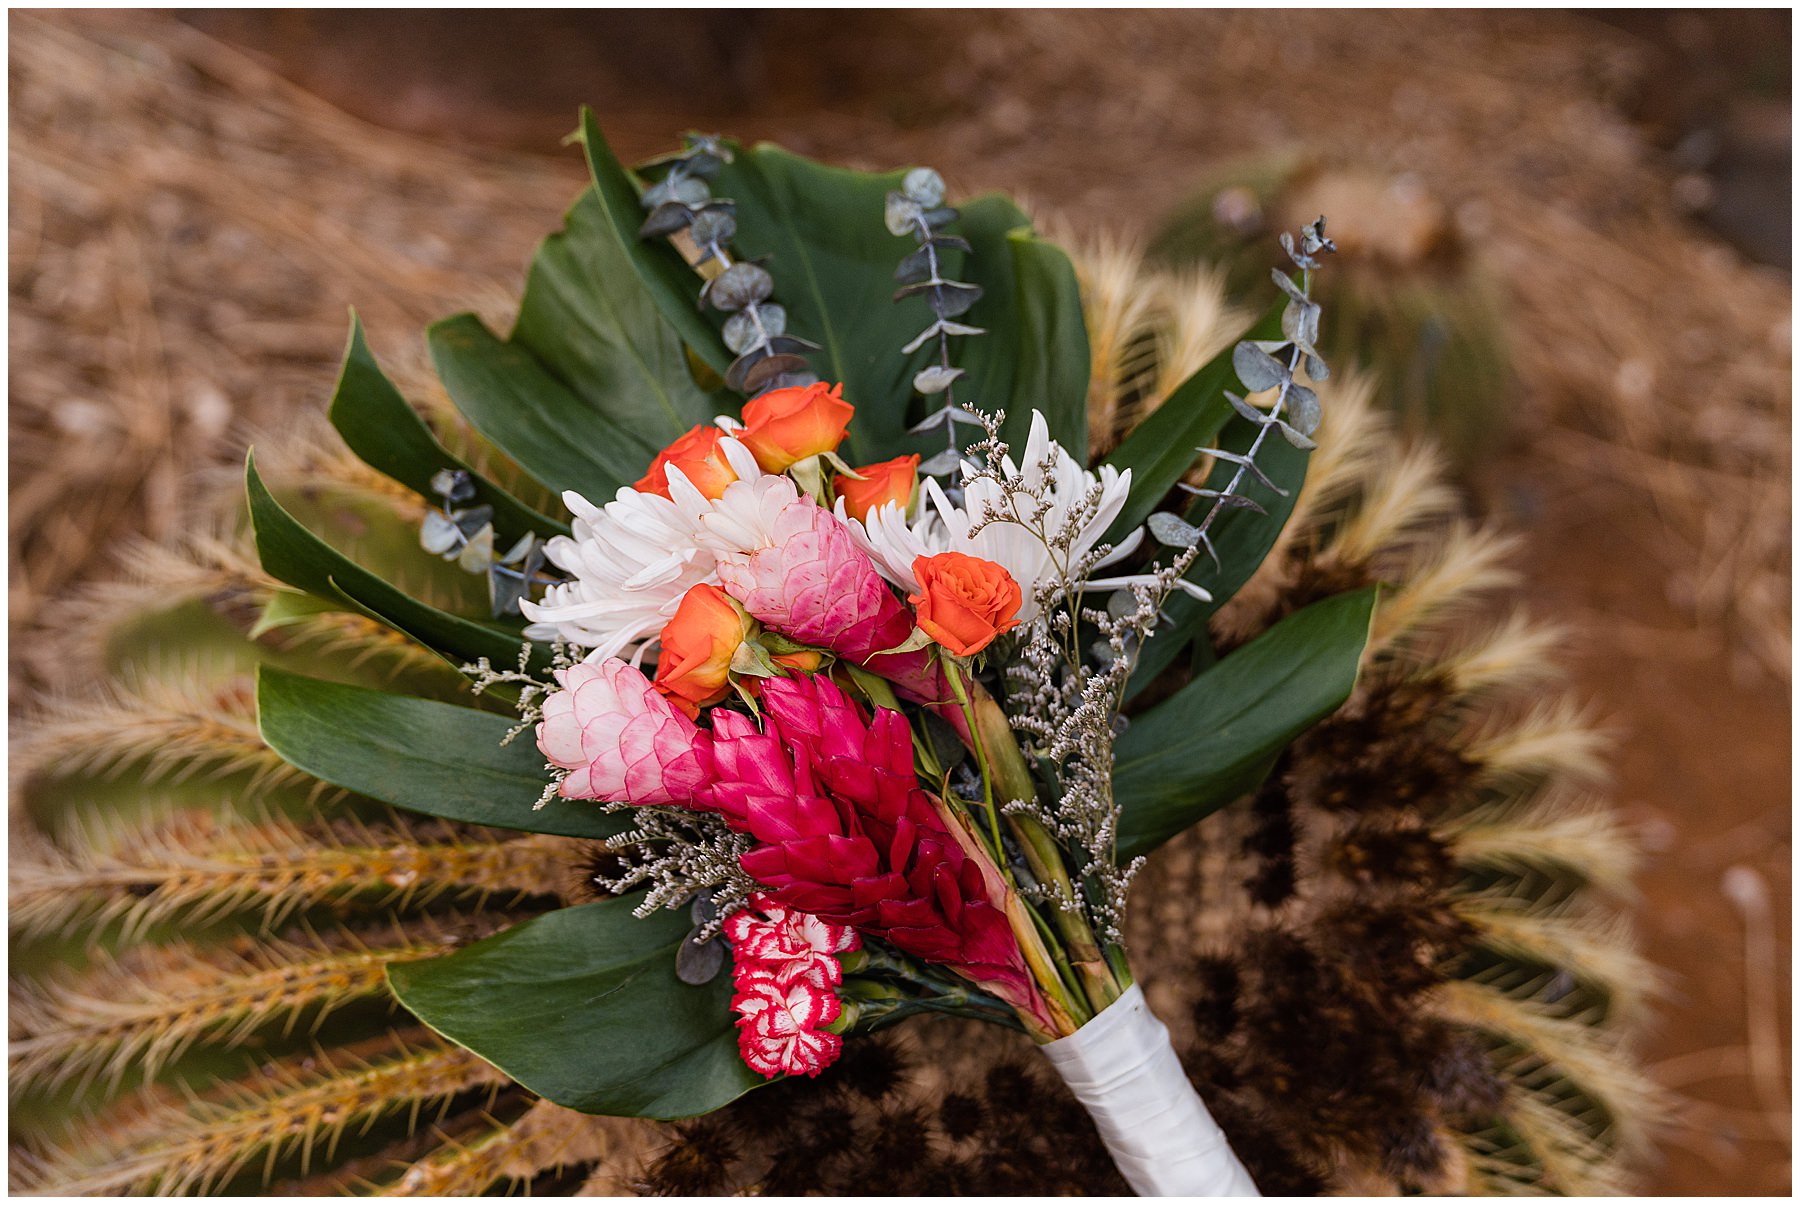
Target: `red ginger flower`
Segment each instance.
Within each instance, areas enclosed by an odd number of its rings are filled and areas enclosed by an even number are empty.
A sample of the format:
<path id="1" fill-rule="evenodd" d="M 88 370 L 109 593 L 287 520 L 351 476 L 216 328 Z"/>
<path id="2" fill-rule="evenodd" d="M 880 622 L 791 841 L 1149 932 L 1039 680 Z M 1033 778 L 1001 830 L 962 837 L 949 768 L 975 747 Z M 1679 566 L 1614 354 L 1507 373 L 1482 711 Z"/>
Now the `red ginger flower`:
<path id="1" fill-rule="evenodd" d="M 716 572 L 725 588 L 757 621 L 801 643 L 823 648 L 892 682 L 899 695 L 917 702 L 944 706 L 945 717 L 961 729 L 962 721 L 942 669 L 927 649 L 886 654 L 907 641 L 914 629 L 914 613 L 901 603 L 853 538 L 845 523 L 804 495 L 783 503 L 777 494 L 768 500 L 778 508 L 757 515 L 754 523 L 740 522 L 732 513 L 708 514 L 703 520 L 720 544 Z"/>
<path id="2" fill-rule="evenodd" d="M 739 860 L 747 873 L 769 887 L 772 898 L 780 904 L 888 941 L 908 954 L 949 967 L 1047 1023 L 1046 1012 L 1004 911 L 1007 888 L 990 861 L 966 848 L 914 774 L 910 733 L 902 715 L 884 708 L 866 721 L 859 707 L 826 678 L 769 680 L 764 688 L 765 730 L 759 733 L 748 718 L 728 711 L 714 713 L 713 781 L 700 792 L 699 800 L 762 843 Z"/>

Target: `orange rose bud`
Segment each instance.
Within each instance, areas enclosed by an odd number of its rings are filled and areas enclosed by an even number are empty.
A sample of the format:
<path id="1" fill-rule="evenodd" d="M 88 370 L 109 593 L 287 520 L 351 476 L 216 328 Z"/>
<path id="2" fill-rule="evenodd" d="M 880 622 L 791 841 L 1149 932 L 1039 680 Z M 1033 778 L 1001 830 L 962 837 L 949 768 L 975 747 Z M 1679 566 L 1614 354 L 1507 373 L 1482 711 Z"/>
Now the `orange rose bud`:
<path id="1" fill-rule="evenodd" d="M 1022 597 L 1020 586 L 1003 567 L 990 561 L 954 552 L 916 558 L 912 567 L 921 592 L 908 598 L 915 606 L 918 626 L 943 648 L 958 656 L 970 656 L 986 647 L 995 637 L 1017 626 Z"/>
<path id="2" fill-rule="evenodd" d="M 862 479 L 858 480 L 839 474 L 833 483 L 837 496 L 845 501 L 847 513 L 854 518 L 864 521 L 870 511 L 888 502 L 898 502 L 903 510 L 908 506 L 917 482 L 917 470 L 922 457 L 913 454 L 855 469 Z"/>
<path id="3" fill-rule="evenodd" d="M 855 408 L 840 397 L 842 385 L 828 387 L 822 383 L 773 390 L 750 401 L 743 410 L 744 431 L 737 437 L 750 449 L 765 472 L 781 473 L 800 460 L 834 450 L 844 437 Z"/>
<path id="4" fill-rule="evenodd" d="M 717 499 L 729 485 L 738 479 L 720 448 L 720 442 L 725 433 L 713 426 L 697 425 L 674 441 L 655 458 L 646 474 L 632 487 L 641 492 L 670 497 L 665 467 L 671 465 L 680 469 L 690 482 L 708 499 Z"/>
<path id="5" fill-rule="evenodd" d="M 661 633 L 659 658 L 653 687 L 693 719 L 701 708 L 722 701 L 730 691 L 729 674 L 735 653 L 751 631 L 751 620 L 724 591 L 708 583 L 690 587 Z"/>

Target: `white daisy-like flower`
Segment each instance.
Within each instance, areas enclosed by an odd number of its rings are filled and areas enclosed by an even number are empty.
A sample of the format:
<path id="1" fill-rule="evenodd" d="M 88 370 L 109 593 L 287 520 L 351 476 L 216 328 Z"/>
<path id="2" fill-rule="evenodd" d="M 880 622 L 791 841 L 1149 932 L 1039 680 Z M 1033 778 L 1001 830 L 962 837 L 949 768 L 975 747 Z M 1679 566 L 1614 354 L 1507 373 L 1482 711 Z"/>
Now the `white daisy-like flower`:
<path id="1" fill-rule="evenodd" d="M 1021 471 L 1009 455 L 1001 464 L 1006 477 L 1020 476 L 1029 494 L 1010 493 L 991 477 L 976 476 L 980 466 L 967 464 L 963 505 L 952 504 L 936 480 L 925 479 L 917 518 L 909 523 L 902 504 L 892 501 L 872 510 L 862 523 L 848 516 L 840 499 L 837 512 L 885 578 L 910 594 L 921 590 L 912 570 L 915 559 L 952 550 L 994 562 L 1004 568 L 1020 586 L 1023 598 L 1019 619 L 1027 623 L 1038 614 L 1037 587 L 1057 579 L 1098 544 L 1129 498 L 1132 473 L 1107 466 L 1088 471 L 1050 437 L 1043 413 L 1034 411 Z M 1110 589 L 1155 582 L 1154 575 L 1124 575 L 1086 580 L 1087 589 Z M 1125 557 L 1140 544 L 1144 531 L 1135 528 L 1096 564 L 1096 569 Z M 991 508 L 1003 515 L 1016 514 L 1022 522 L 989 522 L 970 534 Z M 1090 512 L 1072 513 L 1098 488 L 1098 502 Z M 1041 497 L 1043 513 L 1040 519 L 1030 493 Z"/>
<path id="2" fill-rule="evenodd" d="M 521 601 L 521 611 L 532 622 L 524 631 L 530 639 L 562 638 L 574 646 L 592 650 L 587 659 L 598 662 L 617 655 L 639 665 L 688 590 L 702 583 L 717 584 L 714 549 L 701 543 L 702 517 L 723 505 L 730 514 L 756 498 L 765 480 L 787 481 L 762 474 L 751 452 L 735 439 L 725 437 L 718 446 L 738 477 L 717 503 L 706 499 L 678 468 L 668 465 L 669 499 L 622 486 L 606 506 L 598 507 L 573 490 L 562 496 L 573 516 L 572 535 L 554 537 L 545 543 L 546 559 L 572 576 L 572 581 L 549 586 L 540 602 Z"/>

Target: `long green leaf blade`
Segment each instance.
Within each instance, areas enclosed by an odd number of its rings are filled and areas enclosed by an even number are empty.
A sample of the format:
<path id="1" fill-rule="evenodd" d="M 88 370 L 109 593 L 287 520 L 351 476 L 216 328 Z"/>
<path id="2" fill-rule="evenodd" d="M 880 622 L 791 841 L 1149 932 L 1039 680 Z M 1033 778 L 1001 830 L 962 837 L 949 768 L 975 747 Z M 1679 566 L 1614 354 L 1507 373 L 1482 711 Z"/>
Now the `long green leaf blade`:
<path id="1" fill-rule="evenodd" d="M 246 460 L 246 489 L 256 546 L 263 568 L 279 580 L 327 599 L 340 600 L 402 632 L 457 665 L 486 656 L 495 664 L 512 664 L 517 658 L 523 640 L 514 633 L 441 611 L 414 598 L 359 565 L 306 528 L 275 499 L 257 473 L 253 452 Z M 548 661 L 541 651 L 535 661 L 541 668 Z"/>
<path id="2" fill-rule="evenodd" d="M 594 187 L 605 219 L 625 253 L 628 264 L 663 317 L 691 350 L 722 378 L 733 358 L 722 342 L 717 324 L 695 304 L 702 280 L 666 239 L 639 239 L 636 233 L 645 217 L 638 190 L 630 174 L 610 148 L 591 109 L 582 108 L 580 134 Z"/>
<path id="3" fill-rule="evenodd" d="M 899 350 L 931 320 L 924 307 L 895 304 L 893 271 L 914 244 L 889 232 L 883 221 L 886 192 L 898 188 L 905 172 L 866 173 L 820 164 L 767 143 L 739 149 L 713 182 L 715 195 L 736 200 L 738 228 L 734 246 L 741 258 L 771 257 L 766 266 L 774 279 L 774 300 L 788 309 L 788 331 L 822 345 L 810 358 L 814 372 L 827 382 L 842 382 L 844 397 L 857 407 L 846 455 L 858 464 L 894 454 L 909 446 L 904 436 L 912 374 L 927 361 L 924 349 L 904 357 Z"/>
<path id="4" fill-rule="evenodd" d="M 1120 808 L 1118 855 L 1122 860 L 1147 852 L 1258 785 L 1282 749 L 1300 734 L 1343 704 L 1355 685 L 1361 654 L 1367 643 L 1377 591 L 1372 587 L 1328 598 L 1287 617 L 1201 675 L 1162 704 L 1132 722 L 1118 742 L 1113 785 Z"/>
<path id="5" fill-rule="evenodd" d="M 543 536 L 569 533 L 567 523 L 540 513 L 480 474 L 447 449 L 384 374 L 369 349 L 360 319 L 353 311 L 351 331 L 329 410 L 330 422 L 361 460 L 435 503 L 438 499 L 430 480 L 442 468 L 460 469 L 469 473 L 476 489 L 475 503 L 493 506 L 495 529 L 508 544 L 529 530 Z"/>
<path id="6" fill-rule="evenodd" d="M 388 980 L 402 1003 L 435 1031 L 484 1057 L 529 1089 L 559 1104 L 587 1113 L 669 1119 L 709 1113 L 766 1081 L 744 1065 L 737 1048 L 728 972 L 701 986 L 683 985 L 675 975 L 675 955 L 691 924 L 685 912 L 660 911 L 642 920 L 630 915 L 639 898 L 635 895 L 554 911 L 442 958 L 389 965 Z"/>
<path id="7" fill-rule="evenodd" d="M 434 363 L 447 392 L 472 425 L 529 473 L 553 491 L 575 490 L 590 498 L 605 498 L 642 475 L 659 447 L 597 411 L 574 394 L 525 348 L 498 338 L 472 314 L 461 314 L 439 321 L 428 328 L 427 336 Z"/>
<path id="8" fill-rule="evenodd" d="M 406 810 L 446 819 L 509 829 L 595 839 L 611 837 L 627 828 L 627 816 L 601 811 L 597 804 L 557 798 L 533 810 L 549 774 L 528 733 L 506 746 L 500 743 L 513 724 L 506 717 L 440 702 L 306 677 L 263 665 L 257 679 L 258 724 L 264 740 L 289 763 L 323 781 Z"/>
<path id="9" fill-rule="evenodd" d="M 1034 409 L 1044 413 L 1050 434 L 1081 464 L 1087 463 L 1087 401 L 1091 370 L 1090 352 L 1077 279 L 1072 261 L 1061 249 L 1026 230 L 1015 230 L 1007 236 L 1007 251 L 1013 263 L 1017 341 L 1013 352 L 1018 366 L 1002 432 L 1017 457 L 1023 449 Z"/>

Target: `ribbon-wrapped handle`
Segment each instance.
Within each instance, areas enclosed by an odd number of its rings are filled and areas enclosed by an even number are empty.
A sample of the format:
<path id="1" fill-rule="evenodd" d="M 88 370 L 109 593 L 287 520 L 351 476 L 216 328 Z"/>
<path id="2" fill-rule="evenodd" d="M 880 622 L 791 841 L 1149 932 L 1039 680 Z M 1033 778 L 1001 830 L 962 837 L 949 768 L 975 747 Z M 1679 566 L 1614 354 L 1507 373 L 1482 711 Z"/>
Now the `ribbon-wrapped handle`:
<path id="1" fill-rule="evenodd" d="M 1261 1195 L 1180 1066 L 1165 1026 L 1149 1011 L 1140 988 L 1135 984 L 1077 1033 L 1039 1047 L 1091 1115 L 1120 1172 L 1140 1196 L 1257 1196 Z"/>

